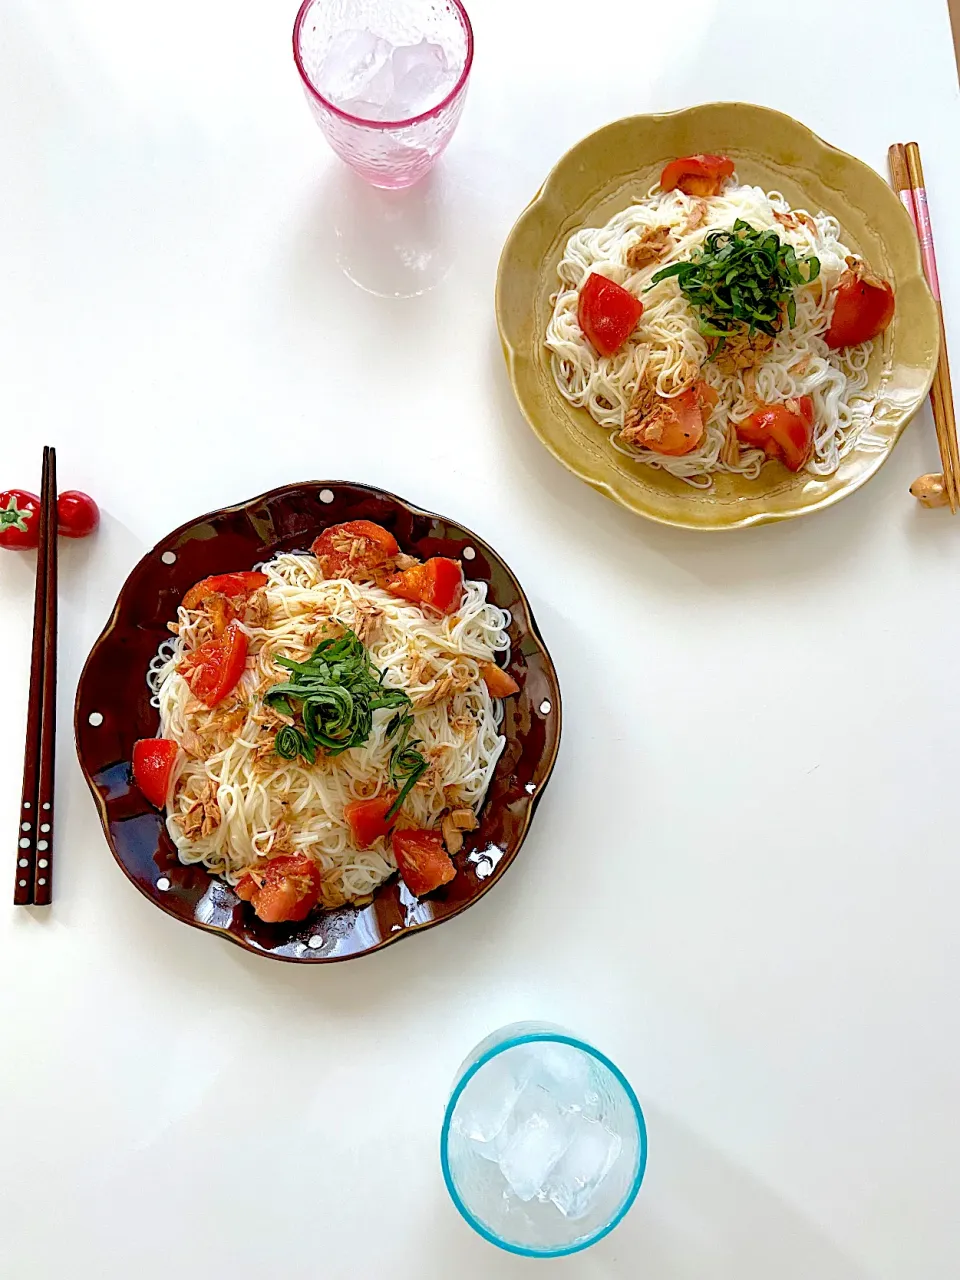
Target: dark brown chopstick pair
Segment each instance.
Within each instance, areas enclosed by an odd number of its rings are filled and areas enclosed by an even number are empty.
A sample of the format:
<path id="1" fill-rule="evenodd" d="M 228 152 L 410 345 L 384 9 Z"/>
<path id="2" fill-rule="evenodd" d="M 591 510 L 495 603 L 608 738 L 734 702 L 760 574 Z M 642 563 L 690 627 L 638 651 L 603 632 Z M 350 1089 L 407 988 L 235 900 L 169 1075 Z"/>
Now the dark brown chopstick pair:
<path id="1" fill-rule="evenodd" d="M 44 447 L 32 652 L 22 795 L 19 815 L 14 903 L 18 905 L 48 905 L 51 899 L 54 835 L 54 785 L 57 653 L 57 555 L 58 533 L 56 467 L 55 449 Z"/>
<path id="2" fill-rule="evenodd" d="M 960 505 L 960 449 L 958 443 L 947 347 L 932 230 L 919 147 L 916 142 L 892 144 L 888 152 L 892 182 L 913 222 L 918 236 L 924 273 L 936 303 L 940 336 L 940 351 L 930 395 L 942 466 L 942 474 L 920 476 L 911 487 L 911 493 L 925 506 L 948 505 L 954 515 Z"/>

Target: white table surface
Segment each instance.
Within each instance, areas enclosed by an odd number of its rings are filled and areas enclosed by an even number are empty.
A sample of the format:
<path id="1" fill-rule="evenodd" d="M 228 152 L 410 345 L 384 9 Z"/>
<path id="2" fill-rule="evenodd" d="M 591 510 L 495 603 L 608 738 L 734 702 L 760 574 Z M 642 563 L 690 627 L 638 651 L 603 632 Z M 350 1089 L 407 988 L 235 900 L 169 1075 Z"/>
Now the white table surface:
<path id="1" fill-rule="evenodd" d="M 96 540 L 62 546 L 57 878 L 52 910 L 6 908 L 0 916 L 0 1273 L 8 1280 L 315 1277 L 408 1280 L 513 1280 L 539 1265 L 496 1252 L 461 1223 L 441 1185 L 436 1138 L 451 1076 L 462 1055 L 489 1029 L 523 1016 L 555 1019 L 593 1039 L 626 1069 L 647 1111 L 651 1147 L 646 1182 L 625 1224 L 591 1252 L 552 1264 L 557 1276 L 641 1280 L 936 1280 L 957 1275 L 956 1157 L 960 1114 L 956 817 L 960 520 L 918 510 L 905 490 L 917 473 L 940 467 L 926 407 L 875 481 L 831 511 L 782 526 L 712 537 L 657 527 L 620 510 L 560 469 L 524 426 L 505 377 L 492 311 L 495 264 L 508 229 L 555 159 L 580 136 L 622 115 L 737 97 L 781 108 L 882 171 L 889 141 L 917 137 L 924 147 L 955 366 L 960 371 L 960 108 L 944 0 L 807 0 L 803 5 L 691 0 L 660 6 L 598 0 L 586 7 L 473 0 L 478 54 L 464 121 L 433 182 L 402 200 L 361 188 L 329 153 L 304 104 L 288 47 L 295 4 L 6 0 L 0 30 L 1 484 L 38 484 L 42 443 L 57 445 L 61 486 L 91 490 L 105 512 Z M 169 919 L 133 890 L 110 857 L 71 745 L 76 677 L 130 567 L 160 536 L 197 513 L 305 478 L 359 478 L 456 517 L 494 543 L 524 582 L 563 680 L 566 720 L 559 765 L 522 854 L 503 882 L 463 918 L 362 961 L 310 970 L 264 961 Z M 6 728 L 0 738 L 0 824 L 12 852 L 20 785 L 34 558 L 3 553 L 0 574 Z"/>

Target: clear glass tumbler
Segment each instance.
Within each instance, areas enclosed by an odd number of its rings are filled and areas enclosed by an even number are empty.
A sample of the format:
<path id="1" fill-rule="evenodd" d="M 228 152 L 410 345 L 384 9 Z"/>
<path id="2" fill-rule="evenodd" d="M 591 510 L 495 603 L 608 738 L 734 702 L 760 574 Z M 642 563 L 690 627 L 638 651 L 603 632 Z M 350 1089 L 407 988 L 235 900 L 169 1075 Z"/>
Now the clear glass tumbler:
<path id="1" fill-rule="evenodd" d="M 441 1165 L 447 1188 L 459 1212 L 480 1235 L 503 1249 L 526 1256 L 552 1258 L 586 1249 L 614 1229 L 632 1205 L 644 1176 L 647 1152 L 646 1126 L 637 1096 L 620 1070 L 596 1048 L 549 1022 L 523 1022 L 503 1027 L 478 1044 L 459 1067 L 444 1118 L 441 1136 Z"/>
<path id="2" fill-rule="evenodd" d="M 364 178 L 378 187 L 400 188 L 412 185 L 427 173 L 450 140 L 461 116 L 473 58 L 473 35 L 470 20 L 460 0 L 303 0 L 294 25 L 293 50 L 307 100 L 317 123 L 335 152 Z"/>

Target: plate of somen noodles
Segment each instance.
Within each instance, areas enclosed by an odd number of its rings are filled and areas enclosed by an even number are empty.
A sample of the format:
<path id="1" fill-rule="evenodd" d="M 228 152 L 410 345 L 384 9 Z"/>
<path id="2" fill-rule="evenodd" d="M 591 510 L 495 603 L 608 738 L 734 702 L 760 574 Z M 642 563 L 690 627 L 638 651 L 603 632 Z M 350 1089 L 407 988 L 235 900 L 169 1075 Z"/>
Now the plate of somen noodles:
<path id="1" fill-rule="evenodd" d="M 134 885 L 171 916 L 228 938 L 255 953 L 292 961 L 332 961 L 367 953 L 460 913 L 488 891 L 517 856 L 553 767 L 559 744 L 561 708 L 556 675 L 523 591 L 498 554 L 469 530 L 379 490 L 340 481 L 292 485 L 190 522 L 163 539 L 132 571 L 83 671 L 76 700 L 77 751 L 114 856 Z"/>
<path id="2" fill-rule="evenodd" d="M 572 472 L 626 507 L 660 522 L 698 529 L 724 529 L 785 519 L 823 508 L 852 492 L 875 474 L 929 390 L 939 349 L 936 310 L 922 273 L 915 232 L 896 195 L 872 168 L 830 146 L 788 116 L 748 104 L 730 103 L 617 121 L 580 142 L 561 159 L 513 229 L 502 252 L 497 287 L 497 317 L 508 369 L 521 410 L 542 442 Z"/>

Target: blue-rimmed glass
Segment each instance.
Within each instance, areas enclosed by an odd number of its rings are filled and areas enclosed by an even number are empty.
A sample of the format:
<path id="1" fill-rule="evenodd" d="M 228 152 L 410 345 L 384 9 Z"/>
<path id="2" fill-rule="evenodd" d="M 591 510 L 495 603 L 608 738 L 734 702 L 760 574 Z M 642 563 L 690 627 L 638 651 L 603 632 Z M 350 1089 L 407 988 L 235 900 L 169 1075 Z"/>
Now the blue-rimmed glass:
<path id="1" fill-rule="evenodd" d="M 642 1110 L 634 1091 L 618 1067 L 593 1046 L 554 1024 L 533 1021 L 511 1024 L 490 1034 L 474 1048 L 458 1069 L 441 1131 L 441 1164 L 446 1186 L 459 1212 L 477 1232 L 496 1246 L 524 1256 L 556 1257 L 584 1250 L 614 1229 L 632 1205 L 644 1176 L 647 1152 L 646 1129 Z M 502 1171 L 510 1157 L 499 1144 L 515 1107 L 523 1107 L 527 1085 L 545 1090 L 547 1107 L 555 1105 L 577 1135 L 536 1194 L 519 1196 Z M 610 1161 L 596 1185 L 584 1189 L 565 1177 L 566 1161 L 574 1158 L 581 1129 L 591 1141 L 602 1133 Z M 562 1078 L 554 1082 L 549 1059 L 555 1045 L 564 1056 Z M 571 1203 L 570 1185 L 580 1187 L 581 1199 Z M 501 1130 L 495 1130 L 501 1114 L 509 1117 Z M 482 1124 L 491 1117 L 489 1140 Z M 545 1141 L 554 1141 L 548 1126 Z"/>

